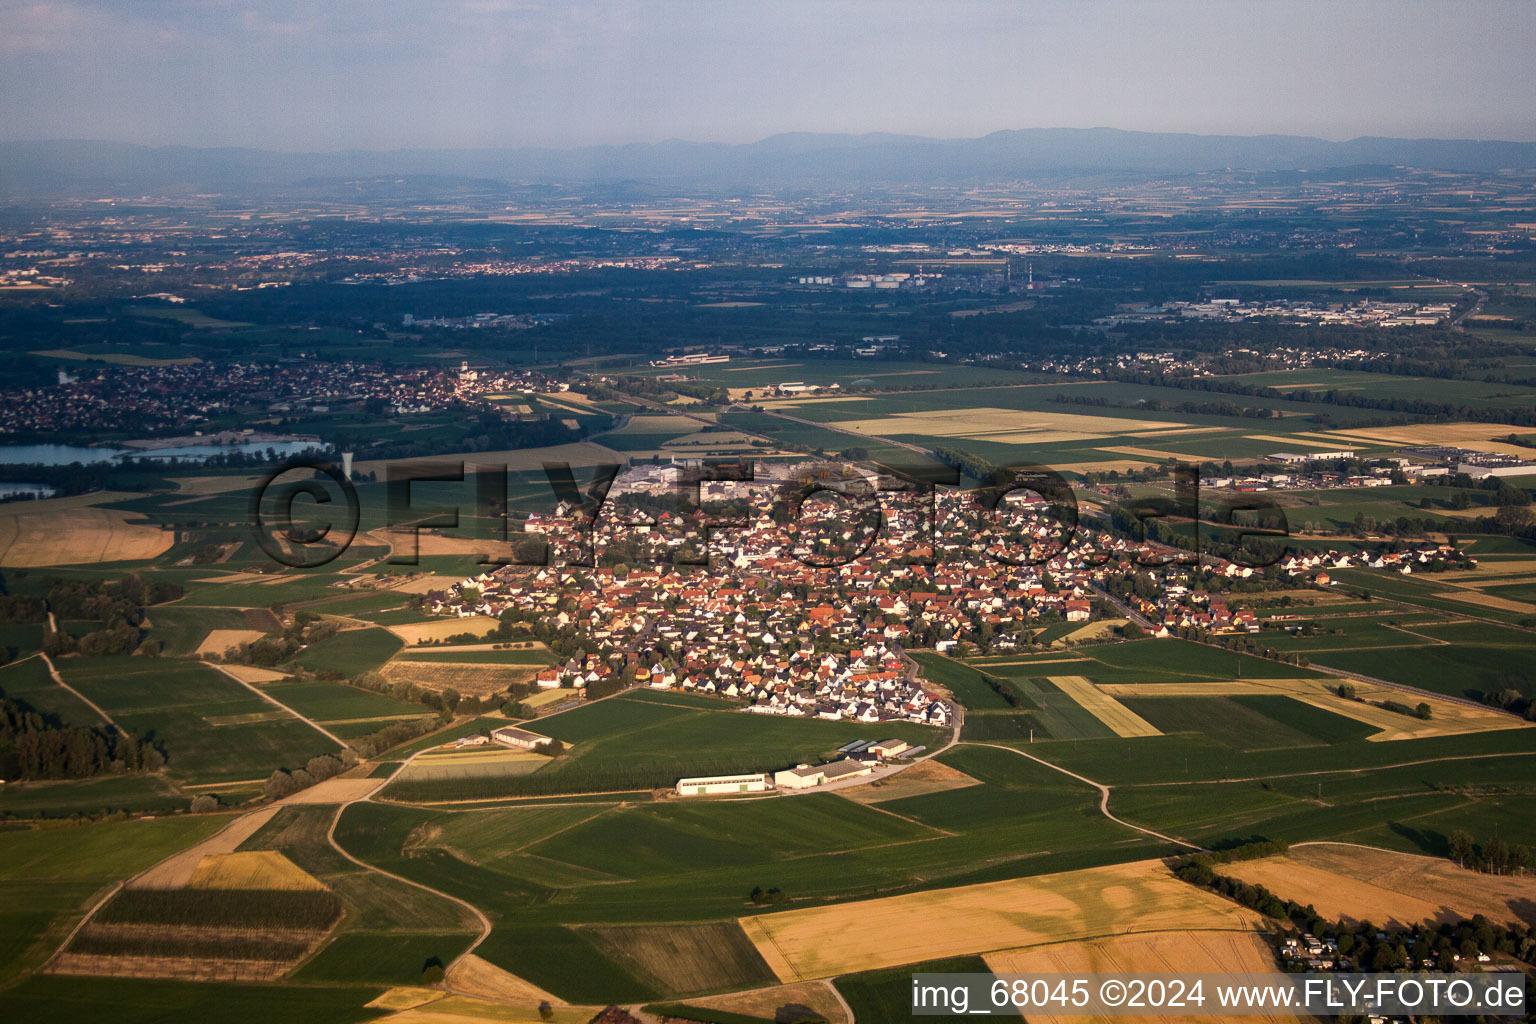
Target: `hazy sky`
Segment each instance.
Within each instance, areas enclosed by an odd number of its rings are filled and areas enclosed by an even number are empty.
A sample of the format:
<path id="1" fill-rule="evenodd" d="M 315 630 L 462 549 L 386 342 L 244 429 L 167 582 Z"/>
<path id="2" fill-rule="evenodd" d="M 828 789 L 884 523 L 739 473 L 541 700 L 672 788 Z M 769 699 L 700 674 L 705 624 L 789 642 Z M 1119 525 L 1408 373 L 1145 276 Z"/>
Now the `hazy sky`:
<path id="1" fill-rule="evenodd" d="M 1069 126 L 1248 134 L 1275 132 L 1341 139 L 1364 134 L 1536 140 L 1536 3 L 1524 0 L 1124 2 L 1120 0 L 924 0 L 668 0 L 600 2 L 517 0 L 0 0 L 0 138 L 74 138 L 322 150 L 354 147 L 567 145 L 665 139 L 748 141 L 781 131 L 891 131 L 960 138 L 1008 128 Z"/>

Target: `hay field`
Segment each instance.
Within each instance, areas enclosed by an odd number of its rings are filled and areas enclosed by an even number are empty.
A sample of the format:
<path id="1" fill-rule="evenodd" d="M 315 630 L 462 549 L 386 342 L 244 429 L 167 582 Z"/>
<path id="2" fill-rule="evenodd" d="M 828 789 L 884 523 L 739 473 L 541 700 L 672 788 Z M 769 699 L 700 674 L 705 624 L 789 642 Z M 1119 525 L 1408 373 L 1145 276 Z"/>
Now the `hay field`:
<path id="1" fill-rule="evenodd" d="M 1531 728 L 1532 724 L 1496 711 L 1427 694 L 1409 693 L 1397 689 L 1352 681 L 1360 700 L 1346 700 L 1331 689 L 1338 684 L 1332 679 L 1253 679 L 1188 683 L 1129 684 L 1101 684 L 1100 691 L 1114 697 L 1182 697 L 1250 695 L 1283 695 L 1378 728 L 1378 732 L 1367 737 L 1367 741 L 1376 742 L 1455 735 L 1515 728 Z M 1416 706 L 1420 701 L 1430 704 L 1432 717 L 1426 721 L 1377 706 L 1374 702 L 1387 700 Z"/>
<path id="2" fill-rule="evenodd" d="M 113 509 L 85 507 L 50 507 L 59 498 L 42 501 L 19 502 L 0 507 L 0 567 L 30 568 L 117 561 L 153 559 L 168 550 L 175 542 L 175 532 L 148 525 L 144 515 Z M 105 501 L 105 495 L 84 496 Z"/>
<path id="3" fill-rule="evenodd" d="M 1451 861 L 1339 843 L 1318 843 L 1296 846 L 1287 855 L 1221 866 L 1221 873 L 1267 887 L 1281 897 L 1312 904 L 1327 918 L 1410 925 L 1427 920 L 1453 920 L 1482 913 L 1494 922 L 1536 924 L 1536 878 L 1486 875 L 1460 868 Z"/>
<path id="4" fill-rule="evenodd" d="M 1047 676 L 1051 682 L 1118 736 L 1126 738 L 1164 735 L 1160 731 L 1122 704 L 1113 696 L 1098 687 L 1084 676 Z"/>
<path id="5" fill-rule="evenodd" d="M 266 635 L 263 631 L 252 629 L 211 629 L 193 653 L 197 656 L 212 653 L 221 655 L 230 648 L 259 639 Z"/>
<path id="6" fill-rule="evenodd" d="M 285 798 L 280 802 L 284 805 L 320 805 L 345 803 L 368 795 L 380 788 L 388 780 L 381 778 L 350 778 L 338 776 L 316 784 Z"/>
<path id="7" fill-rule="evenodd" d="M 767 1020 L 800 1018 L 788 1016 L 781 1018 L 777 1014 L 781 1008 L 792 1006 L 808 1007 L 829 1024 L 853 1024 L 842 1002 L 825 982 L 806 982 L 706 998 L 689 998 L 686 1005 L 709 1009 L 713 1009 Z"/>
<path id="8" fill-rule="evenodd" d="M 444 998 L 446 993 L 439 990 L 410 986 L 402 986 L 389 989 L 368 1003 L 364 1004 L 366 1008 L 397 1011 L 416 1007 Z"/>
<path id="9" fill-rule="evenodd" d="M 468 632 L 481 635 L 498 626 L 499 620 L 486 616 L 471 616 L 462 618 L 433 618 L 426 621 L 383 627 L 409 645 L 416 645 Z"/>
<path id="10" fill-rule="evenodd" d="M 1272 947 L 1259 931 L 1250 929 L 1164 932 L 1110 937 L 1084 942 L 1058 943 L 990 954 L 984 958 L 989 969 L 998 974 L 1061 974 L 1078 975 L 1091 973 L 1189 975 L 1205 973 L 1277 973 Z M 1125 1016 L 1061 1015 L 1028 1014 L 1029 1023 L 1054 1022 L 1119 1021 Z M 1136 1019 L 1175 1022 L 1187 1020 L 1187 1016 L 1138 1014 Z M 1276 1015 L 1259 1018 L 1274 1021 L 1300 1021 L 1296 1016 Z"/>
<path id="11" fill-rule="evenodd" d="M 1153 860 L 903 895 L 834 906 L 760 915 L 741 919 L 742 926 L 781 980 L 791 982 L 1049 942 L 1152 931 L 1249 928 L 1258 917 L 1254 913 L 1174 878 L 1161 862 Z"/>
<path id="12" fill-rule="evenodd" d="M 917 763 L 873 784 L 856 786 L 838 790 L 838 795 L 861 804 L 877 804 L 882 802 L 979 785 L 980 781 L 957 769 L 932 759 Z"/>
<path id="13" fill-rule="evenodd" d="M 1420 445 L 1453 445 L 1479 451 L 1528 457 L 1530 450 L 1491 439 L 1513 433 L 1521 433 L 1525 428 L 1503 423 L 1428 423 L 1376 428 L 1355 428 L 1325 432 L 1329 437 L 1344 441 L 1356 440 L 1379 444 Z"/>
<path id="14" fill-rule="evenodd" d="M 241 682 L 258 683 L 270 682 L 288 678 L 288 673 L 253 666 L 235 665 L 219 665 L 221 671 Z"/>
<path id="15" fill-rule="evenodd" d="M 1089 473 L 1125 472 L 1158 464 L 1152 459 L 1128 459 L 1055 464 L 1051 467 L 1059 472 L 1084 474 Z"/>
<path id="16" fill-rule="evenodd" d="M 537 1006 L 539 1002 L 546 1001 L 555 1006 L 565 1006 L 564 1001 L 527 981 L 471 953 L 455 963 L 446 978 L 456 992 L 483 999 L 526 1004 Z"/>
<path id="17" fill-rule="evenodd" d="M 1099 620 L 1088 624 L 1060 638 L 1061 641 L 1071 641 L 1075 642 L 1091 639 L 1096 639 L 1113 634 L 1114 630 L 1126 624 L 1128 620 L 1116 618 Z"/>
<path id="18" fill-rule="evenodd" d="M 325 890 L 325 886 L 317 879 L 296 865 L 280 852 L 273 850 L 253 850 L 203 856 L 188 882 L 188 888 L 232 889 Z"/>
<path id="19" fill-rule="evenodd" d="M 276 804 L 234 818 L 223 830 L 195 845 L 168 857 L 129 882 L 126 887 L 159 889 L 182 888 L 187 886 L 205 857 L 232 853 L 271 819 L 280 809 Z"/>

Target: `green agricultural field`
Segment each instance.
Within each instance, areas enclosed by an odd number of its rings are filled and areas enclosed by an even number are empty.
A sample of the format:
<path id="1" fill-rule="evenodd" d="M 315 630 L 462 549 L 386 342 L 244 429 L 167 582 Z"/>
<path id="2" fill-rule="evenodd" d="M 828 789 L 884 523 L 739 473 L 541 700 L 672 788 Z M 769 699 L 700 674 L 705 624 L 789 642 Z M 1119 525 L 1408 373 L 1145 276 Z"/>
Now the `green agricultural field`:
<path id="1" fill-rule="evenodd" d="M 314 672 L 332 672 L 351 677 L 378 668 L 403 646 L 403 641 L 382 627 L 343 631 L 309 646 L 294 659 L 294 664 Z"/>
<path id="2" fill-rule="evenodd" d="M 393 985 L 422 984 L 422 972 L 431 962 L 446 965 L 466 949 L 474 936 L 467 934 L 414 934 L 349 932 L 337 936 L 296 973 L 293 980 L 302 984 L 354 984 L 363 983 Z"/>
<path id="3" fill-rule="evenodd" d="M 1050 734 L 1040 722 L 1038 714 L 1033 712 L 1018 713 L 1004 712 L 972 712 L 967 714 L 961 737 L 967 741 L 982 742 L 1004 740 L 1029 739 L 1032 733 L 1042 739 L 1050 738 Z"/>
<path id="4" fill-rule="evenodd" d="M 986 963 L 980 956 L 967 956 L 923 963 L 901 968 L 859 973 L 835 978 L 834 984 L 852 1010 L 856 1021 L 891 1021 L 918 1019 L 935 1024 L 956 1024 L 973 1018 L 962 1014 L 946 1015 L 942 1014 L 926 1015 L 915 1019 L 913 1014 L 912 977 L 914 972 L 982 974 L 990 973 Z"/>
<path id="5" fill-rule="evenodd" d="M 62 724 L 70 726 L 97 727 L 104 724 L 100 716 L 81 700 L 56 683 L 48 669 L 48 663 L 39 655 L 0 667 L 0 694 L 10 699 L 22 702 L 43 714 L 56 716 Z"/>
<path id="6" fill-rule="evenodd" d="M 933 744 L 944 735 L 940 730 L 906 723 L 882 723 L 872 726 L 808 719 L 774 718 L 670 704 L 624 695 L 539 719 L 531 728 L 568 744 L 572 749 L 533 774 L 444 781 L 396 781 L 387 791 L 395 799 L 422 801 L 669 787 L 681 777 L 751 771 L 771 772 L 800 763 L 826 759 L 839 746 L 854 739 L 900 738 L 915 746 Z"/>
<path id="7" fill-rule="evenodd" d="M 165 776 L 139 774 L 120 776 L 108 775 L 76 780 L 53 780 L 9 783 L 0 788 L 0 811 L 23 818 L 63 818 L 75 814 L 91 814 L 100 812 L 137 811 L 165 812 L 184 809 L 189 804 L 190 796 L 178 790 Z"/>
<path id="8" fill-rule="evenodd" d="M 1483 694 L 1513 689 L 1528 697 L 1536 695 L 1536 680 L 1530 672 L 1533 648 L 1501 647 L 1465 644 L 1367 651 L 1331 651 L 1316 657 L 1318 663 L 1453 696 L 1480 700 Z"/>
<path id="9" fill-rule="evenodd" d="M 192 654 L 212 629 L 252 629 L 251 624 L 239 610 L 231 608 L 203 608 L 168 605 L 151 609 L 150 618 L 152 625 L 150 636 L 161 643 L 163 655 L 183 656 Z"/>
<path id="10" fill-rule="evenodd" d="M 262 683 L 261 690 L 304 716 L 327 724 L 352 719 L 372 719 L 388 717 L 418 717 L 428 712 L 420 705 L 397 700 L 390 696 L 335 682 L 310 681 Z M 386 723 L 374 722 L 368 731 L 375 731 Z"/>
<path id="11" fill-rule="evenodd" d="M 1315 746 L 1329 736 L 1358 740 L 1376 731 L 1369 726 L 1310 706 L 1284 696 L 1147 697 L 1121 698 L 1121 703 L 1164 733 L 1196 732 L 1240 751 Z"/>
<path id="12" fill-rule="evenodd" d="M 334 743 L 298 719 L 243 720 L 246 715 L 265 719 L 277 709 L 218 671 L 197 662 L 125 657 L 63 659 L 59 668 L 68 682 L 98 704 L 126 730 L 152 738 L 165 747 L 168 774 L 184 782 L 221 782 L 263 775 L 278 767 L 300 765 L 314 755 L 334 751 Z"/>
<path id="13" fill-rule="evenodd" d="M 172 853 L 205 838 L 228 822 L 223 815 L 120 822 L 38 829 L 0 831 L 0 986 L 41 964 L 64 939 L 72 925 L 112 883 L 139 872 Z"/>
<path id="14" fill-rule="evenodd" d="M 0 623 L 0 655 L 4 655 L 7 661 L 16 660 L 41 650 L 43 641 L 44 627 L 43 623 Z"/>
<path id="15" fill-rule="evenodd" d="M 1008 684 L 1000 679 L 996 686 L 989 684 L 984 673 L 976 668 L 954 661 L 932 652 L 918 651 L 912 656 L 922 667 L 924 677 L 948 689 L 968 711 L 989 710 L 1006 710 L 1019 706 L 1027 706 L 1017 692 L 1011 689 L 1003 690 Z M 1015 699 L 1010 702 L 1005 693 Z"/>
<path id="16" fill-rule="evenodd" d="M 208 1024 L 209 1020 L 229 1024 L 270 1024 L 273 1020 L 291 1024 L 349 1024 L 377 1018 L 378 1011 L 363 1007 L 382 992 L 384 988 L 218 984 L 44 975 L 31 978 L 4 993 L 7 1007 L 21 1019 L 40 1024 L 77 1024 L 81 1021 L 112 1020 L 121 1024 Z"/>
<path id="17" fill-rule="evenodd" d="M 1013 675 L 1008 682 L 1035 710 L 1019 734 L 1020 738 L 1027 739 L 1032 728 L 1037 739 L 1092 739 L 1112 735 L 1112 731 L 1069 695 L 1061 691 L 1044 676 L 1021 677 Z M 1013 671 L 1021 669 L 1033 672 L 1045 670 L 1050 666 L 998 666 L 999 671 Z M 991 727 L 982 721 L 976 728 L 984 732 Z"/>
<path id="18" fill-rule="evenodd" d="M 681 922 L 727 922 L 754 909 L 745 897 L 752 888 L 780 887 L 800 906 L 1045 872 L 1156 855 L 1169 849 L 1098 815 L 1096 790 L 1006 750 L 964 746 L 943 756 L 947 763 L 978 778 L 982 785 L 867 807 L 828 793 L 739 801 L 670 801 L 637 805 L 612 796 L 599 803 L 545 803 L 463 810 L 358 804 L 343 813 L 337 836 L 346 848 L 370 862 L 474 901 L 498 922 L 481 955 L 567 998 L 616 998 L 614 991 L 639 999 L 657 988 L 654 972 L 621 967 L 622 953 L 598 948 L 609 935 L 584 928 Z M 575 962 L 547 955 L 550 947 L 569 951 Z M 682 995 L 675 980 L 663 995 Z"/>

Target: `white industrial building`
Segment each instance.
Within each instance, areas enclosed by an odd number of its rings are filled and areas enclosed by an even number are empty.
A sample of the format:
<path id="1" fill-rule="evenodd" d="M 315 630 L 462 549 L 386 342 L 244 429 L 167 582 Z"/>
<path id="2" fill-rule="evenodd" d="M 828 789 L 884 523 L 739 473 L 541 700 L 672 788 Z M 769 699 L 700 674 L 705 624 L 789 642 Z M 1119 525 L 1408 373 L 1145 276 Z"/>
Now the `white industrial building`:
<path id="1" fill-rule="evenodd" d="M 676 791 L 679 796 L 688 796 L 733 793 L 764 792 L 771 788 L 766 773 L 755 774 L 684 778 L 676 782 Z"/>

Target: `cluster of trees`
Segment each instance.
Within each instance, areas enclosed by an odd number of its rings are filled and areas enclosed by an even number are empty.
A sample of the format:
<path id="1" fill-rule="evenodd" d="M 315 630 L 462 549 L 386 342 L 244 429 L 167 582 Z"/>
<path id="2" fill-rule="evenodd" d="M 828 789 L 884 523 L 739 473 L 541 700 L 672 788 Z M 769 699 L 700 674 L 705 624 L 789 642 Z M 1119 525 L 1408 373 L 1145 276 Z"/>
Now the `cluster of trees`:
<path id="1" fill-rule="evenodd" d="M 247 665 L 269 667 L 287 660 L 296 654 L 304 647 L 329 638 L 339 631 L 339 623 L 332 621 L 326 621 L 311 612 L 301 610 L 295 616 L 291 625 L 250 642 L 237 645 L 220 654 L 211 652 L 204 656 L 209 660 L 219 660 Z"/>
<path id="2" fill-rule="evenodd" d="M 357 756 L 350 751 L 344 751 L 341 756 L 322 755 L 309 759 L 304 767 L 291 770 L 276 769 L 263 784 L 263 796 L 270 800 L 277 800 L 335 776 L 357 762 Z"/>
<path id="3" fill-rule="evenodd" d="M 1524 845 L 1516 844 L 1512 845 L 1496 834 L 1483 842 L 1477 842 L 1471 834 L 1462 830 L 1455 830 L 1448 838 L 1450 859 L 1455 860 L 1460 866 L 1486 873 L 1522 875 L 1536 865 L 1530 849 Z"/>
<path id="4" fill-rule="evenodd" d="M 153 772 L 165 766 L 165 753 L 153 743 L 106 728 L 63 726 L 56 717 L 41 713 L 20 700 L 0 696 L 0 772 L 6 780 L 81 778 L 107 773 Z"/>
<path id="5" fill-rule="evenodd" d="M 1485 691 L 1480 698 L 1484 704 L 1521 715 L 1528 720 L 1536 721 L 1536 699 L 1529 698 L 1518 688 L 1519 678 L 1506 673 L 1500 681 L 1511 684 L 1502 689 Z"/>
<path id="6" fill-rule="evenodd" d="M 145 607 L 176 599 L 185 593 L 180 585 L 158 581 L 147 583 L 137 575 L 129 574 L 116 581 L 90 580 L 54 580 L 42 597 L 31 595 L 0 595 L 0 622 L 47 622 L 50 610 L 58 620 L 100 620 L 104 626 L 78 637 L 51 629 L 45 630 L 42 650 L 50 656 L 75 653 L 91 656 L 130 654 L 157 656 L 160 652 L 159 642 L 145 638 L 142 628 Z"/>
<path id="7" fill-rule="evenodd" d="M 771 887 L 766 890 L 760 886 L 755 886 L 749 895 L 750 902 L 757 906 L 780 905 L 788 902 L 789 896 L 777 887 Z"/>
<path id="8" fill-rule="evenodd" d="M 1420 702 L 1415 706 L 1410 706 L 1396 701 L 1386 700 L 1381 702 L 1380 707 L 1401 714 L 1427 720 L 1432 717 L 1432 707 L 1426 702 Z"/>
<path id="9" fill-rule="evenodd" d="M 370 758 L 393 747 L 424 735 L 441 725 L 441 720 L 431 717 L 421 718 L 392 723 L 372 733 L 358 738 L 352 741 L 352 747 L 362 758 Z"/>

